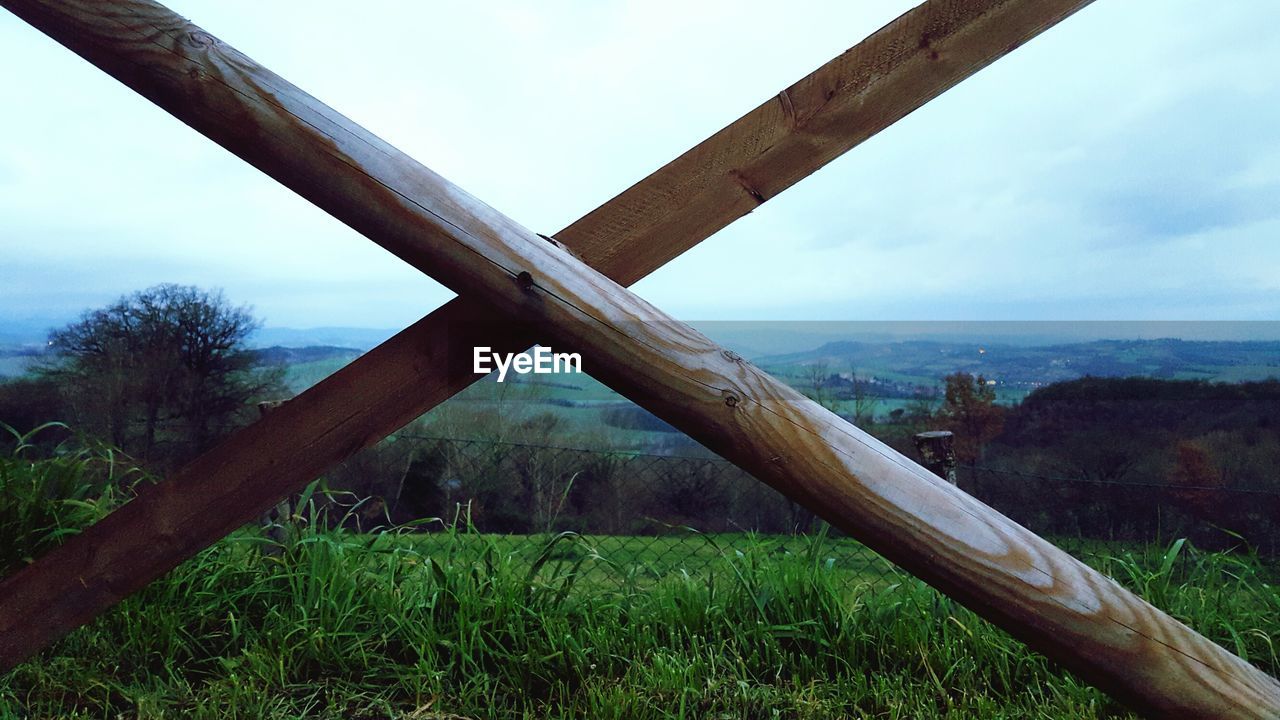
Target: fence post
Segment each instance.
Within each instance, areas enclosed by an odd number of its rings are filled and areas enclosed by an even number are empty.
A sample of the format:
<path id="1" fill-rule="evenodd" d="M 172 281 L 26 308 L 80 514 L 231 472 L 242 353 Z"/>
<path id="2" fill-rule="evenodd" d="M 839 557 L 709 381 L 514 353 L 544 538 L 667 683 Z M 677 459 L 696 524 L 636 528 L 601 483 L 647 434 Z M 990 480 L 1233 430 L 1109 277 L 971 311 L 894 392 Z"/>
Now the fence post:
<path id="1" fill-rule="evenodd" d="M 263 554 L 274 556 L 282 553 L 289 536 L 288 527 L 293 521 L 292 494 L 280 500 L 273 508 L 262 513 L 259 517 L 259 523 L 267 538 L 272 542 L 263 546 Z M 288 399 L 276 399 L 257 403 L 259 418 L 263 418 L 286 403 Z"/>
<path id="2" fill-rule="evenodd" d="M 946 480 L 953 485 L 957 485 L 956 457 L 953 445 L 954 435 L 949 431 L 925 431 L 913 436 L 914 443 L 921 458 L 921 464 L 933 473 Z"/>

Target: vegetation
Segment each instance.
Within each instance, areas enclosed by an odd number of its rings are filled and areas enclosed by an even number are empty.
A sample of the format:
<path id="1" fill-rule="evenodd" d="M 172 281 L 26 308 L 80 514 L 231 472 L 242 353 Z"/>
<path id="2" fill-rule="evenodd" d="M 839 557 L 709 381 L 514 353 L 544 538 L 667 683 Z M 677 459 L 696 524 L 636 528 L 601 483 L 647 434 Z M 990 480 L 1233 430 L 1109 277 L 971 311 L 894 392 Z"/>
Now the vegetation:
<path id="1" fill-rule="evenodd" d="M 63 443 L 57 459 L 38 461 L 34 440 L 40 433 L 60 429 L 56 424 L 37 427 L 25 435 L 0 422 L 0 433 L 8 434 L 13 446 L 11 454 L 0 456 L 0 496 L 5 500 L 0 506 L 0 577 L 4 577 L 26 564 L 71 534 L 103 517 L 129 494 L 132 488 L 142 477 L 140 472 L 126 464 L 118 464 L 115 452 L 98 442 L 81 440 L 79 446 Z"/>
<path id="2" fill-rule="evenodd" d="M 1005 430 L 987 448 L 986 466 L 1017 474 L 981 475 L 981 485 L 969 489 L 1039 532 L 1142 540 L 1168 534 L 1188 535 L 1201 547 L 1225 548 L 1245 541 L 1273 553 L 1280 551 L 1280 485 L 1274 469 L 1280 465 L 1280 381 L 1228 384 L 1199 381 L 1165 381 L 1146 378 L 1088 378 L 1041 388 L 1007 413 Z M 1052 507 L 1054 527 L 1029 515 Z"/>
<path id="3" fill-rule="evenodd" d="M 399 435 L 331 470 L 328 483 L 368 499 L 345 509 L 331 494 L 307 491 L 283 534 L 242 529 L 0 680 L 0 717 L 487 717 L 767 718 L 880 717 L 1128 717 L 1109 700 L 847 538 L 781 535 L 814 527 L 813 515 L 689 443 L 669 426 L 584 377 L 566 381 L 481 383 Z M 1275 560 L 1280 512 L 1280 381 L 1216 385 L 1200 381 L 1082 378 L 1037 389 L 1015 406 L 981 375 L 953 372 L 937 395 L 836 358 L 841 374 L 820 357 L 795 376 L 805 392 L 911 455 L 910 435 L 923 429 L 951 429 L 961 462 L 982 464 L 961 474 L 961 486 L 1040 534 L 1072 540 L 1080 556 L 1273 675 L 1280 667 L 1272 631 L 1280 619 Z M 0 419 L 7 419 L 0 469 L 0 574 L 9 574 L 124 501 L 145 476 L 134 463 L 161 470 L 188 457 L 253 415 L 248 401 L 273 389 L 286 362 L 296 383 L 354 355 L 341 348 L 247 350 L 243 342 L 255 323 L 246 310 L 190 287 L 162 286 L 135 294 L 50 336 L 59 358 L 36 375 L 0 385 Z M 48 418 L 74 418 L 97 437 L 118 442 L 130 455 L 59 425 L 41 426 Z M 564 445 L 614 448 L 614 453 L 565 450 Z M 1176 359 L 1203 348 L 1174 344 Z M 1259 362 L 1253 346 L 1229 349 Z M 1033 362 L 1055 364 L 1051 348 Z M 447 526 L 422 518 L 458 516 Z M 1116 345 L 1117 358 L 1141 354 Z"/>
<path id="4" fill-rule="evenodd" d="M 22 435 L 30 434 L 38 428 L 49 423 L 67 419 L 69 414 L 65 397 L 57 382 L 47 377 L 28 375 L 7 381 L 0 381 L 0 422 L 4 423 Z M 35 433 L 43 442 L 56 444 L 55 434 L 65 438 L 65 433 L 49 432 L 54 428 L 45 428 L 45 432 Z M 0 433 L 0 442 L 7 442 L 9 438 Z"/>
<path id="5" fill-rule="evenodd" d="M 1260 381 L 1280 376 L 1280 341 L 1231 342 L 1166 339 L 1144 340 L 1105 340 L 1054 345 L 985 343 L 975 334 L 968 339 L 942 341 L 920 340 L 894 341 L 837 341 L 809 350 L 752 359 L 774 375 L 791 378 L 797 386 L 810 388 L 810 367 L 820 363 L 836 369 L 857 363 L 860 376 L 873 377 L 877 393 L 884 397 L 911 399 L 919 388 L 936 386 L 944 375 L 961 372 L 995 378 L 1002 402 L 1017 402 L 1039 386 L 1089 377 L 1144 377 L 1225 382 Z M 851 389 L 846 381 L 828 383 L 833 393 L 848 399 Z"/>
<path id="6" fill-rule="evenodd" d="M 1247 545 L 1267 554 L 1280 553 L 1280 485 L 1273 470 L 1280 462 L 1280 382 L 1227 384 L 1135 378 L 1113 379 L 1088 378 L 1041 388 L 1017 406 L 1001 406 L 982 378 L 958 372 L 947 378 L 947 391 L 935 407 L 923 402 L 865 427 L 910 457 L 917 453 L 911 435 L 930 428 L 955 431 L 960 487 L 1039 533 L 1061 537 L 1165 543 L 1184 536 L 1211 550 Z M 813 516 L 730 465 L 690 448 L 646 440 L 641 451 L 577 451 L 560 447 L 619 447 L 618 417 L 651 417 L 635 407 L 629 414 L 613 406 L 605 413 L 615 424 L 600 424 L 592 437 L 517 384 L 482 402 L 444 406 L 368 455 L 356 472 L 341 471 L 337 486 L 387 498 L 397 520 L 450 514 L 457 504 L 470 505 L 474 528 L 483 532 L 543 532 L 557 530 L 610 534 L 651 534 L 671 525 L 689 525 L 710 533 L 746 529 L 785 534 L 811 526 Z M 676 440 L 684 436 L 655 432 L 651 435 Z"/>
<path id="7" fill-rule="evenodd" d="M 313 522 L 297 527 L 281 553 L 263 553 L 264 538 L 244 530 L 209 549 L 0 680 L 0 717 L 389 718 L 942 718 L 1129 718 L 1114 703 L 950 601 L 903 574 L 851 586 L 830 565 L 824 537 L 792 540 L 793 553 L 780 561 L 775 544 L 745 536 L 704 539 L 713 568 L 699 575 L 672 574 L 639 588 L 629 584 L 644 551 L 602 553 L 600 540 L 559 534 L 530 555 L 490 538 L 452 531 L 424 536 L 408 531 L 368 535 L 331 528 L 318 511 Z M 1205 553 L 1179 542 L 1162 552 L 1132 552 L 1098 546 L 1085 558 L 1270 673 L 1280 669 L 1271 631 L 1280 621 L 1280 599 L 1270 570 L 1255 558 Z M 85 467 L 111 461 L 101 450 L 40 460 L 12 456 L 4 462 L 6 482 L 36 484 L 44 477 L 84 475 Z M 4 543 L 62 532 L 38 518 L 26 531 L 7 523 Z M 615 574 L 621 583 L 589 582 L 588 570 Z M 17 504 L 45 502 L 28 493 Z"/>
<path id="8" fill-rule="evenodd" d="M 192 287 L 165 284 L 136 292 L 107 307 L 86 313 L 80 320 L 50 334 L 49 343 L 57 358 L 38 372 L 44 382 L 56 385 L 63 417 L 43 419 L 64 419 L 151 464 L 168 469 L 204 450 L 231 429 L 246 422 L 249 401 L 261 398 L 279 385 L 280 371 L 262 367 L 257 354 L 246 347 L 247 336 L 259 325 L 246 308 L 231 306 L 218 292 L 210 293 Z"/>
<path id="9" fill-rule="evenodd" d="M 955 451 L 958 461 L 971 464 L 983 459 L 986 445 L 999 434 L 1003 428 L 1005 409 L 997 405 L 995 389 L 981 374 L 976 377 L 964 372 L 957 372 L 945 378 L 944 402 L 938 418 L 943 425 L 955 434 Z"/>

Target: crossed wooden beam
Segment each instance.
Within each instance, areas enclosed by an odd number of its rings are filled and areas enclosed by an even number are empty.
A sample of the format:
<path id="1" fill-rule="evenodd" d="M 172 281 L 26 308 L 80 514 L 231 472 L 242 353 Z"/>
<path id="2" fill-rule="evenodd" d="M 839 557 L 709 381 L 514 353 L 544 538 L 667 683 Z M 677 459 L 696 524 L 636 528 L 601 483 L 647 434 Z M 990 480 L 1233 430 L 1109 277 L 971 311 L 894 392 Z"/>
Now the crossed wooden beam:
<path id="1" fill-rule="evenodd" d="M 1152 717 L 1280 718 L 1280 684 L 1073 558 L 630 293 L 624 288 L 992 61 L 1084 6 L 1090 0 L 928 0 L 550 239 L 532 233 L 220 41 L 150 0 L 0 0 L 0 4 L 182 120 L 461 295 L 160 483 L 0 584 L 0 669 L 10 668 L 236 528 L 345 457 L 375 442 L 478 379 L 468 349 L 481 344 L 512 353 L 546 338 L 581 353 L 591 374 L 917 575 Z"/>

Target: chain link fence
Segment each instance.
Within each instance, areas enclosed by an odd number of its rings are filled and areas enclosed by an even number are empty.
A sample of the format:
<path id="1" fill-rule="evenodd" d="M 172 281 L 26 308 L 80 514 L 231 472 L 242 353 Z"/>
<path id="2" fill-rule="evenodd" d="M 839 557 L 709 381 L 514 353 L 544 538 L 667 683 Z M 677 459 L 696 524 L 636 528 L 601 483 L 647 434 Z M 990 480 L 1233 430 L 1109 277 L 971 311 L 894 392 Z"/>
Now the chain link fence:
<path id="1" fill-rule="evenodd" d="M 960 466 L 958 476 L 958 486 L 1033 531 L 1070 546 L 1081 541 L 1103 541 L 1130 544 L 1166 544 L 1184 537 L 1203 550 L 1241 549 L 1273 558 L 1280 556 L 1280 492 L 1258 489 L 1207 485 L 1124 482 L 1036 474 L 988 467 Z"/>
<path id="2" fill-rule="evenodd" d="M 576 564 L 580 585 L 624 589 L 643 587 L 673 576 L 707 580 L 727 567 L 726 559 L 774 564 L 818 564 L 849 592 L 901 583 L 910 577 L 858 542 L 830 530 L 809 511 L 720 458 L 598 451 L 519 443 L 454 439 L 401 434 L 339 469 L 334 484 L 381 500 L 363 505 L 361 521 L 370 528 L 386 517 L 395 524 L 434 519 L 422 524 L 418 543 L 439 545 L 440 552 L 480 554 L 490 549 L 532 564 L 542 557 L 552 539 L 569 532 L 575 537 L 552 548 L 551 560 Z"/>
<path id="3" fill-rule="evenodd" d="M 573 565 L 580 586 L 624 590 L 644 588 L 672 576 L 708 580 L 728 567 L 725 560 L 820 566 L 850 594 L 902 585 L 914 579 L 870 549 L 828 527 L 808 511 L 726 461 L 715 457 L 688 457 L 399 434 L 339 469 L 336 484 L 379 499 L 362 507 L 366 528 L 385 521 L 422 523 L 415 541 L 461 560 L 479 560 L 484 553 L 494 551 L 532 566 L 549 561 Z M 1273 557 L 1280 553 L 1280 493 L 1095 481 L 1038 475 L 985 467 L 960 466 L 958 487 L 1079 556 L 1168 542 L 1184 536 L 1203 549 L 1221 549 L 1232 541 Z M 572 542 L 551 542 L 569 532 Z"/>

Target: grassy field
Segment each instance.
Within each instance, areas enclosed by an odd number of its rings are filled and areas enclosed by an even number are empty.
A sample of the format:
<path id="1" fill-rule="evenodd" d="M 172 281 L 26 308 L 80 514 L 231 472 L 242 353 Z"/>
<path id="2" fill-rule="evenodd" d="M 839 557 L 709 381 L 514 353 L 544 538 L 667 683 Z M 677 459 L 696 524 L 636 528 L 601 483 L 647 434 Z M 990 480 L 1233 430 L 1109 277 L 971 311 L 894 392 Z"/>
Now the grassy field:
<path id="1" fill-rule="evenodd" d="M 677 533 L 657 538 L 572 535 L 507 537 L 443 531 L 368 534 L 328 529 L 320 522 L 291 524 L 281 546 L 267 541 L 258 528 L 243 528 L 0 679 L 0 718 L 298 718 L 444 720 L 463 718 L 768 718 L 1129 718 L 1124 709 L 956 604 L 844 539 Z M 1180 541 L 1167 548 L 1080 547 L 1081 557 L 1269 673 L 1280 671 L 1274 633 L 1280 622 L 1276 567 L 1253 557 L 1199 552 Z M 108 452 L 65 452 L 50 460 L 29 460 L 20 453 L 0 460 L 0 567 L 11 572 L 77 527 L 93 522 L 128 495 L 86 489 L 119 485 L 134 476 L 114 464 Z"/>
<path id="2" fill-rule="evenodd" d="M 723 537 L 704 572 L 670 572 L 637 590 L 605 584 L 582 572 L 606 538 L 557 537 L 551 541 L 459 535 L 376 536 L 304 530 L 281 555 L 264 555 L 256 533 L 245 532 L 224 541 L 0 680 L 0 717 L 423 718 L 1128 718 L 1123 709 L 929 588 L 891 570 L 887 581 L 854 586 L 827 565 L 825 543 L 802 543 L 795 558 L 779 560 L 776 543 Z M 1101 564 L 1133 587 L 1270 672 L 1280 668 L 1270 635 L 1280 620 L 1280 602 L 1256 561 L 1179 549 L 1172 560 L 1161 554 L 1107 556 Z M 616 538 L 610 569 L 628 575 L 627 562 L 653 566 L 655 545 L 643 538 Z"/>
<path id="3" fill-rule="evenodd" d="M 575 592 L 642 591 L 673 579 L 697 583 L 724 582 L 736 562 L 763 563 L 800 572 L 813 569 L 849 600 L 862 593 L 903 582 L 903 576 L 894 566 L 858 542 L 848 538 L 759 536 L 746 533 L 699 533 L 687 530 L 676 530 L 660 536 L 569 535 L 565 536 L 534 535 L 526 536 L 438 533 L 405 535 L 403 540 L 417 551 L 432 557 L 448 557 L 451 561 L 476 562 L 491 551 L 518 568 L 531 568 L 544 554 L 554 573 L 573 572 Z"/>
<path id="4" fill-rule="evenodd" d="M 351 361 L 346 358 L 327 358 L 329 359 L 292 363 L 286 367 L 284 382 L 295 394 L 302 392 L 346 366 Z"/>

